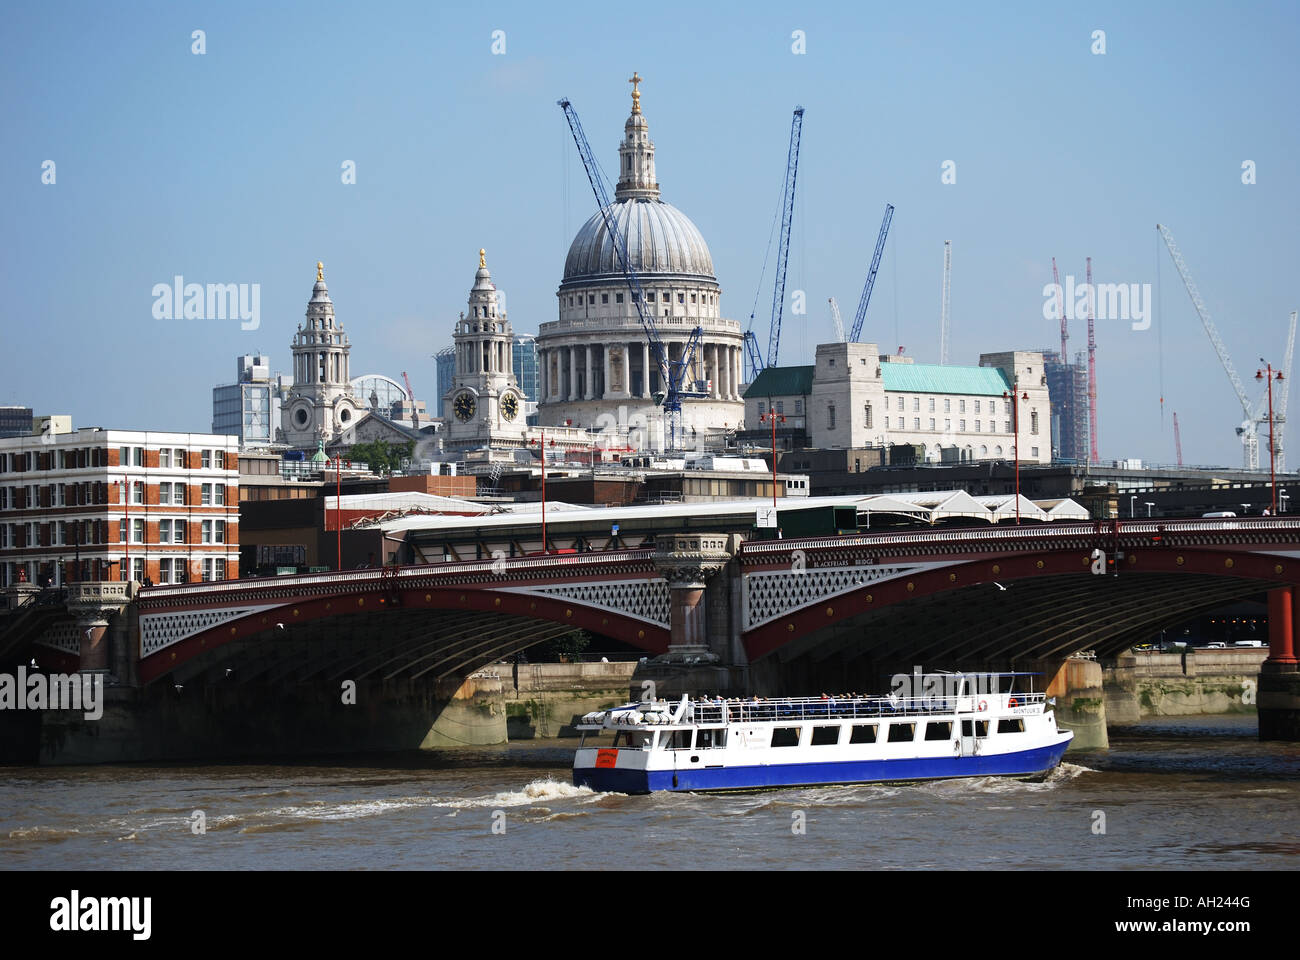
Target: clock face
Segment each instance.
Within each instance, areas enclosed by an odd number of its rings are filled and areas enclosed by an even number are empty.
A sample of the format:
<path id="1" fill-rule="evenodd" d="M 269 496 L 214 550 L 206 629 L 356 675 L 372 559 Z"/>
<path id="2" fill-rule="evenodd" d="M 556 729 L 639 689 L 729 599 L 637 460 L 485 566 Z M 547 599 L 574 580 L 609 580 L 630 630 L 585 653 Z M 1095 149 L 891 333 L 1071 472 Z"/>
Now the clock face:
<path id="1" fill-rule="evenodd" d="M 473 395 L 469 393 L 461 393 L 455 399 L 453 403 L 454 412 L 457 418 L 463 422 L 468 422 L 474 415 L 476 407 L 475 401 Z"/>
<path id="2" fill-rule="evenodd" d="M 502 397 L 501 404 L 501 412 L 505 420 L 512 421 L 516 416 L 519 409 L 518 398 L 512 393 L 507 393 Z"/>

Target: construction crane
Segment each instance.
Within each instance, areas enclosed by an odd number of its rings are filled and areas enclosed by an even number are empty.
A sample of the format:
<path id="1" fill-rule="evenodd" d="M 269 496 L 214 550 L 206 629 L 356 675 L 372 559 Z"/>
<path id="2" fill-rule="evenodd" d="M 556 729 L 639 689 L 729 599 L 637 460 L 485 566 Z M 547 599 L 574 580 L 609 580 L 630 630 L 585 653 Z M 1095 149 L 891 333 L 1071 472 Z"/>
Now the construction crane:
<path id="1" fill-rule="evenodd" d="M 1273 446 L 1276 470 L 1280 472 L 1286 472 L 1284 438 L 1287 407 L 1297 324 L 1297 310 L 1290 314 L 1288 336 L 1283 363 L 1280 393 L 1274 405 L 1273 428 Z M 1263 413 L 1265 400 L 1261 398 L 1260 409 Z"/>
<path id="2" fill-rule="evenodd" d="M 846 336 L 841 315 L 836 300 L 831 296 L 829 303 L 835 330 L 836 341 L 842 343 L 846 342 Z"/>
<path id="3" fill-rule="evenodd" d="M 1176 452 L 1176 461 L 1178 466 L 1183 466 L 1180 431 L 1178 419 L 1176 411 L 1172 414 L 1173 430 Z"/>
<path id="4" fill-rule="evenodd" d="M 568 98 L 556 101 L 563 110 L 599 208 L 607 235 L 612 239 L 622 273 L 631 293 L 631 299 L 648 341 L 660 374 L 663 390 L 655 392 L 655 400 L 662 403 L 665 416 L 665 443 L 668 451 L 676 450 L 680 432 L 681 404 L 682 398 L 699 398 L 707 396 L 707 390 L 683 389 L 683 379 L 694 364 L 694 355 L 703 334 L 701 326 L 695 326 L 679 360 L 673 361 L 654 321 L 645 311 L 642 285 L 629 260 L 625 238 L 613 220 L 613 204 L 609 201 L 608 189 L 576 112 Z"/>
<path id="5" fill-rule="evenodd" d="M 1250 401 L 1225 346 L 1222 341 L 1171 233 L 1166 227 L 1157 224 L 1156 228 L 1161 235 L 1179 273 L 1195 309 L 1228 377 L 1244 413 L 1244 419 L 1236 429 L 1243 446 L 1243 463 L 1246 469 L 1255 470 L 1259 469 L 1258 428 L 1259 417 L 1255 407 Z M 1289 365 L 1285 375 L 1290 376 Z"/>
<path id="6" fill-rule="evenodd" d="M 866 314 L 895 208 L 887 202 L 876 245 L 862 292 L 850 335 L 850 341 L 859 342 Z"/>
<path id="7" fill-rule="evenodd" d="M 409 378 L 406 372 L 402 370 L 402 376 L 405 383 L 408 398 L 411 404 L 412 412 L 412 423 L 414 429 L 419 429 L 419 417 L 414 395 Z"/>
<path id="8" fill-rule="evenodd" d="M 950 288 L 951 246 L 950 241 L 945 241 L 944 248 L 944 264 L 942 290 L 941 314 L 940 349 L 940 365 L 948 365 L 949 356 L 950 320 Z"/>
<path id="9" fill-rule="evenodd" d="M 766 366 L 776 366 L 778 362 L 783 304 L 790 236 L 794 207 L 796 181 L 804 108 L 797 105 L 793 112 L 783 196 L 782 217 L 779 237 L 778 254 L 774 284 L 772 313 Z"/>
<path id="10" fill-rule="evenodd" d="M 1096 348 L 1095 333 L 1095 293 L 1092 282 L 1091 257 L 1086 258 L 1086 280 L 1088 293 L 1087 340 L 1088 362 L 1088 394 L 1089 408 L 1090 464 L 1099 463 L 1098 440 L 1097 389 L 1095 355 Z"/>
<path id="11" fill-rule="evenodd" d="M 1059 274 L 1056 261 L 1053 256 L 1052 261 L 1052 269 L 1054 285 L 1060 322 L 1060 361 L 1064 366 L 1068 361 L 1067 343 L 1068 337 L 1067 316 L 1064 308 L 1063 295 L 1063 289 L 1060 283 Z"/>

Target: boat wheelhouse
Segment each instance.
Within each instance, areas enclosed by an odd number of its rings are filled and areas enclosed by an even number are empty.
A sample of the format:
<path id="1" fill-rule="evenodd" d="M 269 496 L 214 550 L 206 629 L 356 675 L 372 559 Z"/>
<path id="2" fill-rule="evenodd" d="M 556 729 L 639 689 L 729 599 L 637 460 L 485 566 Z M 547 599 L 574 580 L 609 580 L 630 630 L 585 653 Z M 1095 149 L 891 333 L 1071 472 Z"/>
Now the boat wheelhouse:
<path id="1" fill-rule="evenodd" d="M 1015 689 L 1028 674 L 941 674 L 943 692 L 914 697 L 833 697 L 766 699 L 682 698 L 680 702 L 649 701 L 585 715 L 576 726 L 583 738 L 574 759 L 573 784 L 611 792 L 750 790 L 780 787 L 908 781 L 991 776 L 1032 778 L 1044 776 L 1057 766 L 1073 734 L 1058 729 L 1046 695 Z"/>

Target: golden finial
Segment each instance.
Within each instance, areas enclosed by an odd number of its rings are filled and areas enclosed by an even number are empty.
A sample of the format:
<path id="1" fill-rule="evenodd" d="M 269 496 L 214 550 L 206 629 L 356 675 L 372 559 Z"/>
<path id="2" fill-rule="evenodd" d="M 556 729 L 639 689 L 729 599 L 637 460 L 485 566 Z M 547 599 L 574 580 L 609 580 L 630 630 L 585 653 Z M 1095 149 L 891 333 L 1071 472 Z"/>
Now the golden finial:
<path id="1" fill-rule="evenodd" d="M 317 267 L 317 282 L 323 281 L 323 263 L 318 260 Z"/>
<path id="2" fill-rule="evenodd" d="M 638 86 L 640 82 L 644 82 L 642 77 L 641 79 L 635 70 L 633 77 L 627 81 L 633 84 L 634 88 L 632 96 L 633 100 L 632 114 L 640 114 L 639 98 L 640 96 Z"/>
<path id="3" fill-rule="evenodd" d="M 481 248 L 479 252 L 480 260 L 480 268 L 482 269 L 486 267 L 485 256 L 485 249 Z"/>

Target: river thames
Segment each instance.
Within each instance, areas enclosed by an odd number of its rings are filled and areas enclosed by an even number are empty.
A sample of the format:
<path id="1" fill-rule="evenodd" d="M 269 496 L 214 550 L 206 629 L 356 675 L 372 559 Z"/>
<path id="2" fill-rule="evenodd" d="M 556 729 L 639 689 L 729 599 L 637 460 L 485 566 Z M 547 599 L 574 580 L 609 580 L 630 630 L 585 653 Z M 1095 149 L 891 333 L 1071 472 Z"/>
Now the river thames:
<path id="1" fill-rule="evenodd" d="M 1166 719 L 1112 731 L 1110 751 L 1072 754 L 1045 783 L 983 779 L 922 784 L 801 789 L 738 795 L 599 795 L 568 785 L 574 740 L 550 740 L 441 755 L 385 756 L 287 764 L 107 766 L 74 768 L 9 767 L 0 790 L 0 857 L 7 869 L 208 870 L 326 869 L 823 868 L 1289 869 L 1300 863 L 1294 811 L 1300 808 L 1300 744 L 1257 741 L 1254 715 Z"/>

